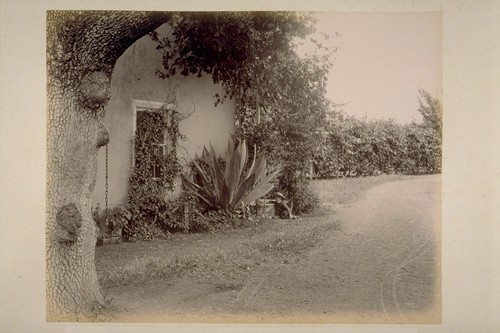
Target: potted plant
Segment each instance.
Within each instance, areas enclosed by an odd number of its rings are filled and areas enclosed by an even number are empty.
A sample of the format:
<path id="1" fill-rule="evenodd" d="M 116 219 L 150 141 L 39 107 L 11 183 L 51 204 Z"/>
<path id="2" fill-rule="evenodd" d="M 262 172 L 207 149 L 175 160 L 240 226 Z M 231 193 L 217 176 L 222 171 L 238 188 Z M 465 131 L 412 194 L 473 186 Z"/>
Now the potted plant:
<path id="1" fill-rule="evenodd" d="M 101 211 L 99 205 L 93 210 L 93 217 L 98 227 L 99 231 L 97 241 L 97 245 L 101 245 L 117 243 L 121 242 L 122 235 L 122 231 L 125 224 L 130 220 L 131 216 L 130 212 L 123 206 L 121 205 L 109 209 L 105 209 Z"/>

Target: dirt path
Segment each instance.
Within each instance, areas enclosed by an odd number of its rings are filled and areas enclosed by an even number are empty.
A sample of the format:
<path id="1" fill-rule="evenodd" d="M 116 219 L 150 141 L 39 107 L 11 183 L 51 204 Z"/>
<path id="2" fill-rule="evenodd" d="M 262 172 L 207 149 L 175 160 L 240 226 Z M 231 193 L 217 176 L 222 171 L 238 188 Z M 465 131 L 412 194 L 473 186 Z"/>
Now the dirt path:
<path id="1" fill-rule="evenodd" d="M 345 314 L 349 320 L 394 322 L 431 321 L 439 320 L 439 312 L 432 308 L 439 285 L 436 280 L 436 246 L 439 233 L 436 224 L 439 219 L 439 179 L 435 177 L 421 177 L 416 179 L 389 183 L 378 186 L 366 192 L 363 198 L 352 205 L 337 210 L 337 218 L 344 222 L 342 232 L 333 234 L 323 245 L 312 251 L 301 266 L 283 271 L 273 277 L 270 289 L 280 284 L 286 290 L 296 290 L 290 294 L 284 293 L 279 296 L 287 306 L 310 313 Z M 424 310 L 431 310 L 423 316 L 415 314 Z M 290 275 L 294 279 L 285 279 Z"/>
<path id="2" fill-rule="evenodd" d="M 322 229 L 318 242 L 299 255 L 263 261 L 239 271 L 226 270 L 221 266 L 219 272 L 216 267 L 210 274 L 227 274 L 226 283 L 214 286 L 196 274 L 187 274 L 181 278 L 155 281 L 135 286 L 131 285 L 109 288 L 108 292 L 121 312 L 118 320 L 163 321 L 220 321 L 224 320 L 237 321 L 296 322 L 313 320 L 319 322 L 439 322 L 440 308 L 434 305 L 440 285 L 437 265 L 440 261 L 438 248 L 440 211 L 440 176 L 424 176 L 408 180 L 386 183 L 368 190 L 356 203 L 344 206 L 330 206 L 331 212 L 323 218 L 342 221 L 342 230 Z M 313 223 L 316 217 L 305 217 L 303 223 Z"/>

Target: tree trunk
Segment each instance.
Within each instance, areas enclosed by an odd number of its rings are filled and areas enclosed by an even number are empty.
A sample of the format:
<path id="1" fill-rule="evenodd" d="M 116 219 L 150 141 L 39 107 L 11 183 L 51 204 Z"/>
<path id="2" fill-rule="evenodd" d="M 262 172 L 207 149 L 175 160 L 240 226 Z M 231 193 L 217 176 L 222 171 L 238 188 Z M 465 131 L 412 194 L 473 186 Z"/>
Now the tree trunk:
<path id="1" fill-rule="evenodd" d="M 48 100 L 47 185 L 46 252 L 47 320 L 55 321 L 92 320 L 105 306 L 103 293 L 99 285 L 95 264 L 96 226 L 91 215 L 91 201 L 96 177 L 98 149 L 109 142 L 108 134 L 101 121 L 104 116 L 106 103 L 109 99 L 111 75 L 116 60 L 137 39 L 168 21 L 169 13 L 141 12 L 50 11 L 49 11 L 47 17 L 47 94 Z"/>

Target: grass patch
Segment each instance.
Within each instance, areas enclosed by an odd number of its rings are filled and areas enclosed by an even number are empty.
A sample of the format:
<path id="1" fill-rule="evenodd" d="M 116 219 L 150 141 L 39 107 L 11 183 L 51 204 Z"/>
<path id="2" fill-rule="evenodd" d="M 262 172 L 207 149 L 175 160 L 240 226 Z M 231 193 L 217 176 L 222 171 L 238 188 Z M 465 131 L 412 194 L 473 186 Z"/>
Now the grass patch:
<path id="1" fill-rule="evenodd" d="M 302 228 L 299 230 L 292 228 L 286 232 L 275 234 L 273 234 L 258 242 L 254 245 L 257 250 L 264 254 L 275 256 L 294 256 L 304 254 L 309 250 L 323 241 L 330 230 L 340 230 L 340 222 L 330 222 L 310 227 L 312 228 Z"/>
<path id="2" fill-rule="evenodd" d="M 135 248 L 141 243 L 136 243 L 132 248 L 122 244 L 122 251 L 117 251 L 108 246 L 114 257 L 120 252 L 121 258 L 118 264 L 113 262 L 112 256 L 106 256 L 104 263 L 101 257 L 98 272 L 99 278 L 102 286 L 106 288 L 122 285 L 142 283 L 155 280 L 164 279 L 173 281 L 178 278 L 191 277 L 217 290 L 236 290 L 241 287 L 252 272 L 262 266 L 277 263 L 288 262 L 305 254 L 324 240 L 330 230 L 340 230 L 340 223 L 332 220 L 327 216 L 296 220 L 275 220 L 265 221 L 260 225 L 261 229 L 249 235 L 250 228 L 235 230 L 232 236 L 227 230 L 223 233 L 210 235 L 213 242 L 220 241 L 220 246 L 209 248 L 204 248 L 197 242 L 185 242 L 185 255 L 179 254 L 174 255 L 176 249 L 169 249 L 165 241 L 155 241 L 145 244 L 150 250 L 159 249 L 147 256 L 142 255 L 128 262 L 124 259 L 133 256 Z M 183 246 L 182 242 L 174 247 Z M 189 237 L 182 235 L 184 239 Z"/>
<path id="3" fill-rule="evenodd" d="M 395 181 L 410 179 L 415 176 L 397 175 L 379 175 L 381 176 L 376 176 L 353 178 L 327 179 L 323 180 L 314 180 L 310 183 L 312 188 L 318 195 L 322 204 L 343 204 L 352 202 L 359 198 L 364 191 L 379 184 Z"/>
<path id="4" fill-rule="evenodd" d="M 152 258 L 144 260 L 137 259 L 124 266 L 107 267 L 109 269 L 99 270 L 99 278 L 100 282 L 103 287 L 110 287 L 118 285 L 124 285 L 142 282 L 159 279 L 171 279 L 175 277 L 182 276 L 184 273 L 193 269 L 198 265 L 196 258 L 175 257 L 170 259 L 158 258 Z"/>

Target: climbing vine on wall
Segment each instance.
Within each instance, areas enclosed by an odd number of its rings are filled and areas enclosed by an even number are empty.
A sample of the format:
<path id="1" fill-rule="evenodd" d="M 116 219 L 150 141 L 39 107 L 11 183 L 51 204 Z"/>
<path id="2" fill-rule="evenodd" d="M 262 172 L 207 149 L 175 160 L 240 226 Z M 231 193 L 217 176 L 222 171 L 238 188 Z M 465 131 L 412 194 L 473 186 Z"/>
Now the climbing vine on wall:
<path id="1" fill-rule="evenodd" d="M 123 236 L 125 240 L 148 240 L 168 229 L 169 211 L 168 195 L 174 188 L 181 168 L 177 152 L 177 143 L 182 137 L 179 131 L 180 114 L 174 111 L 166 110 L 148 110 L 137 112 L 137 126 L 134 141 L 134 164 L 129 184 L 128 203 L 129 209 L 132 215 L 131 222 L 125 226 Z"/>

